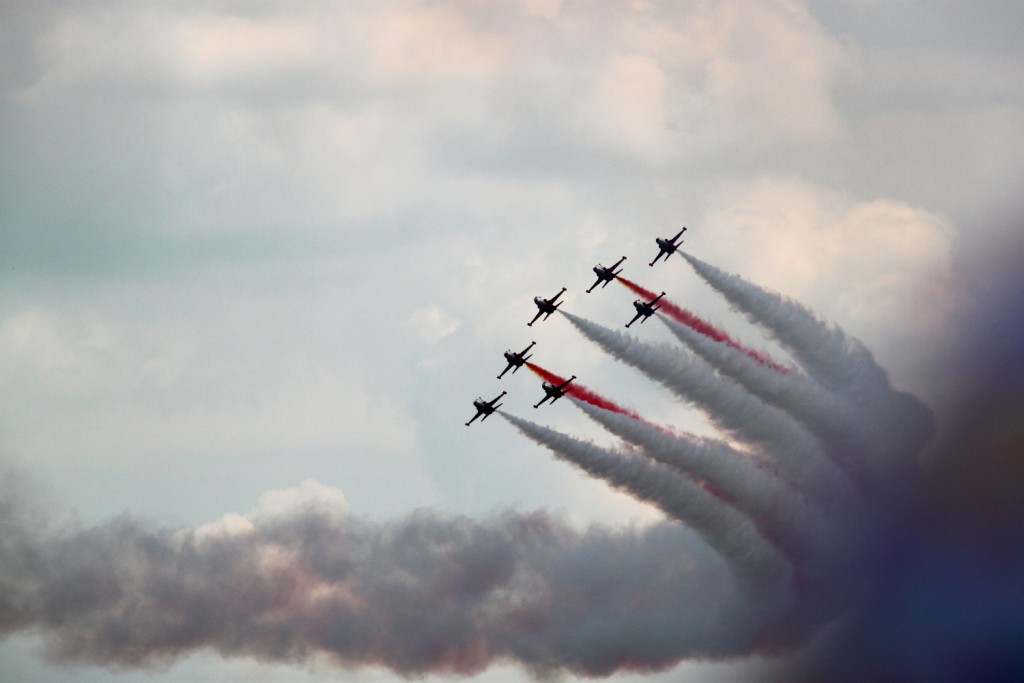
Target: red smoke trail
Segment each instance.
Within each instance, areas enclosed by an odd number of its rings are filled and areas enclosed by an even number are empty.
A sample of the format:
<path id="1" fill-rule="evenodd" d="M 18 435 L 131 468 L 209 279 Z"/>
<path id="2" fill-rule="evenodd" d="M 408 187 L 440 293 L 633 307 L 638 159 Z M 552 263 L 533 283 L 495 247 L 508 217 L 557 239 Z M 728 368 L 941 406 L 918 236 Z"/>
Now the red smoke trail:
<path id="1" fill-rule="evenodd" d="M 759 362 L 781 372 L 788 372 L 787 368 L 775 362 L 767 354 L 749 348 L 732 339 L 728 334 L 688 311 L 662 297 L 659 302 L 660 306 L 659 310 L 664 312 L 678 322 L 716 341 L 723 342 L 734 348 L 743 352 Z M 657 294 L 621 276 L 616 276 L 617 280 L 649 301 L 655 298 Z"/>
<path id="2" fill-rule="evenodd" d="M 574 380 L 566 389 L 567 394 L 598 407 L 623 414 L 638 420 L 645 421 L 636 413 L 622 407 L 592 391 Z M 530 362 L 526 362 L 525 365 L 544 380 L 557 385 L 562 384 L 566 379 Z"/>

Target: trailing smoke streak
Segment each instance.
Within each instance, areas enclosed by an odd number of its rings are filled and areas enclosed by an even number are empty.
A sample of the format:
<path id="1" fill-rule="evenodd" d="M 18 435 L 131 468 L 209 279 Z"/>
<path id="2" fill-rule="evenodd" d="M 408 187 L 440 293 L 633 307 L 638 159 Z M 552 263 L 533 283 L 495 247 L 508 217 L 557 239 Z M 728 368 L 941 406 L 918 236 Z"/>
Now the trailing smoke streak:
<path id="1" fill-rule="evenodd" d="M 566 389 L 566 394 L 600 407 L 630 416 L 636 419 L 642 419 L 638 414 L 620 406 L 600 395 L 574 380 Z M 565 378 L 559 376 L 533 363 L 526 362 L 526 366 L 532 371 L 543 379 L 556 385 L 560 385 L 565 382 Z"/>
<path id="2" fill-rule="evenodd" d="M 766 331 L 793 354 L 799 363 L 816 379 L 830 388 L 847 392 L 856 387 L 886 385 L 887 381 L 863 344 L 849 337 L 839 327 L 825 322 L 799 303 L 756 286 L 737 276 L 729 274 L 680 250 L 680 255 L 692 266 L 698 275 L 721 294 L 732 306 Z"/>
<path id="3" fill-rule="evenodd" d="M 753 395 L 789 414 L 827 446 L 825 450 L 847 474 L 860 484 L 864 484 L 863 464 L 851 454 L 871 446 L 867 441 L 864 427 L 857 428 L 858 423 L 849 419 L 850 409 L 836 394 L 827 390 L 800 372 L 790 372 L 783 375 L 769 370 L 759 363 L 720 344 L 665 316 L 658 316 L 670 331 L 693 352 L 721 373 L 734 380 Z"/>
<path id="4" fill-rule="evenodd" d="M 659 310 L 670 316 L 675 320 L 716 341 L 723 342 L 735 349 L 741 351 L 758 362 L 779 372 L 787 372 L 788 368 L 778 363 L 765 353 L 749 348 L 730 337 L 727 333 L 701 318 L 690 311 L 677 305 L 663 297 L 659 302 Z M 616 276 L 617 280 L 633 291 L 650 300 L 654 299 L 657 295 L 653 292 L 621 276 Z"/>
<path id="5" fill-rule="evenodd" d="M 820 526 L 820 511 L 806 501 L 798 491 L 763 466 L 721 440 L 699 438 L 693 435 L 677 435 L 651 427 L 645 423 L 574 399 L 574 404 L 604 428 L 642 450 L 644 454 L 658 462 L 680 470 L 698 482 L 705 480 L 729 502 L 744 512 L 756 523 L 766 522 L 770 537 L 783 541 L 779 547 L 793 559 L 806 559 L 808 552 L 796 550 L 811 542 L 822 542 L 821 532 L 812 530 Z M 793 530 L 777 532 L 782 526 Z"/>
<path id="6" fill-rule="evenodd" d="M 608 328 L 560 309 L 562 314 L 587 337 L 618 359 L 638 369 L 686 401 L 697 405 L 716 426 L 774 460 L 784 475 L 834 516 L 846 518 L 863 504 L 848 478 L 823 452 L 821 443 L 802 428 L 790 416 L 752 396 L 736 384 L 719 377 L 708 364 L 667 345 L 646 343 L 624 332 Z"/>
<path id="7" fill-rule="evenodd" d="M 861 583 L 856 576 L 861 567 L 857 560 L 861 550 L 843 529 L 827 521 L 820 508 L 771 472 L 722 441 L 672 434 L 632 418 L 573 399 L 575 405 L 606 429 L 642 450 L 643 454 L 660 463 L 679 469 L 696 481 L 706 481 L 734 507 L 748 516 L 763 536 L 771 541 L 793 562 L 796 569 L 807 618 L 817 620 L 833 616 L 846 606 Z"/>
<path id="8" fill-rule="evenodd" d="M 761 288 L 680 251 L 683 257 L 706 282 L 718 291 L 738 310 L 763 328 L 792 353 L 809 374 L 831 392 L 843 397 L 846 411 L 840 411 L 840 421 L 847 425 L 859 425 L 859 429 L 848 429 L 847 443 L 837 444 L 846 455 L 859 458 L 870 477 L 872 488 L 888 500 L 898 498 L 907 480 L 916 476 L 917 465 L 913 458 L 935 434 L 934 419 L 930 411 L 919 400 L 907 393 L 894 390 L 885 371 L 875 361 L 870 351 L 858 340 L 851 338 L 837 326 L 826 323 L 798 302 Z"/>
<path id="9" fill-rule="evenodd" d="M 639 499 L 652 503 L 668 515 L 694 529 L 730 562 L 730 567 L 749 596 L 757 599 L 772 615 L 792 605 L 793 597 L 787 588 L 792 578 L 792 564 L 761 536 L 749 519 L 675 470 L 642 457 L 638 453 L 613 451 L 542 426 L 499 410 L 500 414 L 527 436 L 550 449 L 555 455 L 606 481 L 615 488 L 624 489 Z"/>

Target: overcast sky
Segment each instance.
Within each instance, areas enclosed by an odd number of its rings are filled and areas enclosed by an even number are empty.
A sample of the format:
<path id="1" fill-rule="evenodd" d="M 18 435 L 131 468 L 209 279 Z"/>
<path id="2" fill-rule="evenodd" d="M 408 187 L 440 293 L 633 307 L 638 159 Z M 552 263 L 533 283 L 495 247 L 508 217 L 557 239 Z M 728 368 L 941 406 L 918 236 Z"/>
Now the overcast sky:
<path id="1" fill-rule="evenodd" d="M 1011 0 L 974 3 L 852 0 L 699 2 L 530 0 L 162 2 L 44 0 L 0 3 L 0 454 L 41 481 L 49 508 L 89 525 L 126 512 L 168 527 L 193 527 L 309 495 L 344 498 L 353 514 L 383 521 L 423 508 L 478 518 L 504 508 L 561 512 L 573 525 L 647 523 L 660 515 L 555 460 L 500 419 L 464 427 L 474 400 L 507 390 L 506 409 L 587 436 L 600 433 L 565 401 L 535 412 L 540 380 L 525 370 L 498 380 L 503 351 L 537 341 L 534 359 L 656 419 L 696 431 L 708 430 L 701 417 L 584 342 L 560 315 L 528 329 L 533 297 L 567 288 L 565 309 L 614 327 L 630 319 L 634 294 L 615 284 L 588 294 L 593 266 L 626 256 L 624 275 L 719 324 L 757 349 L 775 350 L 675 257 L 650 269 L 656 238 L 689 226 L 684 249 L 700 258 L 803 302 L 865 341 L 896 383 L 940 409 L 951 378 L 935 373 L 935 352 L 956 335 L 951 325 L 971 302 L 964 257 L 1000 241 L 1024 203 L 1024 5 Z M 231 681 L 394 680 L 387 671 L 289 667 L 199 653 L 156 672 L 113 671 L 81 664 L 58 670 L 40 658 L 37 636 L 21 633 L 0 644 L 0 668 L 20 681 Z M 497 667 L 480 678 L 503 683 L 528 679 L 517 667 Z M 734 675 L 736 665 L 705 665 L 699 680 Z M 654 341 L 672 338 L 663 326 L 648 324 L 635 331 Z M 673 681 L 699 669 L 685 665 L 661 677 Z"/>

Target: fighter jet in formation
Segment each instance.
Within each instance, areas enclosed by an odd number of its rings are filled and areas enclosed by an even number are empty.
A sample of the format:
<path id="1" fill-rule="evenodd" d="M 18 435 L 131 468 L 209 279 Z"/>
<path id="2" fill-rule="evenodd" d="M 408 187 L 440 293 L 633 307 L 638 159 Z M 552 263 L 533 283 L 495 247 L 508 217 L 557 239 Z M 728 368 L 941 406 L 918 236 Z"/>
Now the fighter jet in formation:
<path id="1" fill-rule="evenodd" d="M 682 230 L 673 237 L 669 239 L 659 237 L 655 239 L 660 251 L 653 261 L 648 265 L 652 266 L 663 256 L 667 257 L 676 252 L 680 243 L 680 238 L 687 228 L 683 226 Z"/>
<path id="2" fill-rule="evenodd" d="M 484 420 L 503 404 L 496 404 L 497 401 L 508 393 L 504 390 L 496 397 L 489 401 L 485 401 L 481 398 L 476 399 L 473 404 L 477 412 L 472 419 L 464 424 L 468 426 L 479 417 L 482 415 Z"/>
<path id="3" fill-rule="evenodd" d="M 534 304 L 540 309 L 531 322 L 528 323 L 528 326 L 532 326 L 542 314 L 545 320 L 560 306 L 562 302 L 555 303 L 561 295 L 567 290 L 564 286 L 558 293 L 549 299 L 545 299 L 541 297 L 534 297 Z"/>
<path id="4" fill-rule="evenodd" d="M 603 283 L 602 288 L 615 278 L 621 271 L 614 271 L 627 257 L 622 255 L 621 259 L 611 266 L 606 268 L 600 263 L 592 269 L 598 277 L 597 281 L 585 292 L 589 293 L 599 284 Z"/>
<path id="5" fill-rule="evenodd" d="M 531 357 L 526 355 L 535 344 L 535 340 L 531 342 L 522 352 L 516 353 L 509 350 L 503 353 L 508 365 L 497 377 L 499 380 L 509 369 L 513 369 L 513 374 Z"/>
<path id="6" fill-rule="evenodd" d="M 537 408 L 549 399 L 553 402 L 556 401 L 568 391 L 567 387 L 576 377 L 574 374 L 571 378 L 558 385 L 546 381 L 542 383 L 542 387 L 545 392 L 545 397 L 532 407 Z"/>
<path id="7" fill-rule="evenodd" d="M 625 325 L 628 329 L 639 318 L 643 317 L 642 323 L 662 306 L 657 306 L 653 305 L 664 296 L 666 292 L 663 292 L 648 302 L 639 299 L 635 300 L 633 304 L 637 312 L 633 319 Z"/>
<path id="8" fill-rule="evenodd" d="M 545 320 L 561 306 L 560 298 L 567 288 L 563 287 L 551 298 L 534 297 L 534 302 L 539 311 L 527 325 L 532 327 L 534 323 L 541 319 Z M 665 296 L 665 291 L 650 300 L 636 299 L 633 304 L 637 314 L 624 326 L 628 328 L 638 320 L 643 322 L 661 308 L 660 300 Z M 621 273 L 620 267 L 627 257 L 623 256 L 608 268 L 599 263 L 593 270 L 598 279 L 585 292 L 590 293 L 599 286 L 604 287 Z M 530 351 L 537 342 L 531 341 L 529 345 L 520 352 L 506 351 L 504 355 L 507 365 L 496 378 L 500 379 L 511 370 L 513 374 L 531 358 Z M 576 379 L 574 375 L 560 384 L 544 381 L 542 385 L 545 395 L 533 408 L 538 408 L 548 401 L 555 402 L 569 391 L 569 385 Z M 682 242 L 681 237 L 688 229 L 684 226 L 677 234 L 670 238 L 655 238 L 660 252 L 649 265 L 652 266 L 663 257 L 667 258 L 677 251 Z M 488 402 L 479 397 L 473 403 L 476 413 L 466 424 L 467 427 L 479 418 L 485 419 L 496 411 L 501 405 L 498 401 L 508 393 L 504 391 Z"/>

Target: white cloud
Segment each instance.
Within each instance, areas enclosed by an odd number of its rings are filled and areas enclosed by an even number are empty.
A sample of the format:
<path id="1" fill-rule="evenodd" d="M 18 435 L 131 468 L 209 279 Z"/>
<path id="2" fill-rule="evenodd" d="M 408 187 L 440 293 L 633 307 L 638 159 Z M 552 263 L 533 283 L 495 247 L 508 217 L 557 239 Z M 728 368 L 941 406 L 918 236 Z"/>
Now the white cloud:
<path id="1" fill-rule="evenodd" d="M 763 179 L 744 183 L 728 184 L 713 196 L 705 223 L 700 229 L 700 248 L 694 252 L 743 276 L 807 303 L 875 346 L 890 343 L 928 347 L 928 340 L 940 333 L 959 302 L 952 267 L 955 229 L 944 216 L 889 199 L 858 201 L 845 192 L 797 180 Z"/>
<path id="2" fill-rule="evenodd" d="M 537 16 L 552 19 L 556 18 L 562 10 L 563 0 L 520 0 L 524 13 L 530 16 Z"/>
<path id="3" fill-rule="evenodd" d="M 319 39 L 317 26 L 308 22 L 296 21 L 259 21 L 237 17 L 191 17 L 176 24 L 170 21 L 163 59 L 172 65 L 187 82 L 197 85 L 211 85 L 219 81 L 250 77 L 256 74 L 266 75 L 267 71 L 301 67 L 308 68 L 316 62 Z"/>
<path id="4" fill-rule="evenodd" d="M 347 515 L 349 506 L 344 494 L 338 489 L 308 478 L 295 487 L 273 490 L 262 494 L 255 507 L 247 516 L 252 517 L 271 517 L 299 509 L 314 509 L 321 512 L 342 517 Z"/>
<path id="5" fill-rule="evenodd" d="M 613 150 L 623 152 L 656 162 L 677 157 L 680 151 L 678 135 L 666 126 L 666 76 L 655 60 L 648 56 L 635 54 L 618 54 L 612 56 L 606 69 L 597 79 L 590 97 L 580 111 L 584 123 L 598 139 Z"/>
<path id="6" fill-rule="evenodd" d="M 235 513 L 229 513 L 216 520 L 198 526 L 195 530 L 196 536 L 201 539 L 205 538 L 214 537 L 242 535 L 250 533 L 254 530 L 255 526 L 251 520 L 245 516 Z"/>
<path id="7" fill-rule="evenodd" d="M 225 453 L 326 449 L 411 450 L 417 441 L 417 425 L 393 399 L 381 395 L 358 368 L 343 374 L 339 368 L 309 360 L 295 353 L 282 356 L 267 350 L 224 356 L 211 348 L 200 351 L 200 344 L 212 346 L 217 331 L 165 320 L 150 325 L 122 326 L 93 314 L 66 314 L 35 308 L 14 313 L 0 324 L 0 385 L 21 395 L 23 400 L 8 407 L 16 413 L 28 410 L 35 420 L 23 426 L 11 418 L 4 445 L 45 460 L 56 454 L 72 452 L 102 460 Z"/>
<path id="8" fill-rule="evenodd" d="M 454 333 L 460 327 L 460 321 L 445 312 L 436 304 L 431 304 L 413 312 L 409 319 L 408 324 L 420 337 L 429 342 L 435 343 Z"/>
<path id="9" fill-rule="evenodd" d="M 312 479 L 306 479 L 297 486 L 284 489 L 273 489 L 262 494 L 254 507 L 244 515 L 235 512 L 229 513 L 215 520 L 196 527 L 195 534 L 199 539 L 250 534 L 256 527 L 256 523 L 263 519 L 271 518 L 301 511 L 312 512 L 343 522 L 347 517 L 349 512 L 348 501 L 340 490 Z"/>
<path id="10" fill-rule="evenodd" d="M 588 54 L 587 64 L 579 73 L 590 74 L 581 86 L 560 88 L 571 97 L 580 89 L 584 96 L 575 98 L 573 111 L 594 144 L 656 165 L 698 154 L 729 152 L 742 155 L 786 146 L 815 144 L 840 139 L 846 127 L 831 96 L 838 79 L 853 71 L 854 57 L 822 27 L 804 7 L 794 2 L 768 0 L 761 2 L 729 2 L 677 5 L 656 10 L 638 5 L 630 15 L 609 14 L 606 22 L 592 21 L 588 38 L 603 46 L 599 51 L 578 46 L 577 52 Z M 547 75 L 565 77 L 557 69 Z M 577 39 L 567 29 L 567 40 Z"/>
<path id="11" fill-rule="evenodd" d="M 691 36 L 703 64 L 704 84 L 701 93 L 707 101 L 709 118 L 723 123 L 731 143 L 750 144 L 758 147 L 806 141 L 817 142 L 832 137 L 841 130 L 842 124 L 831 98 L 831 89 L 838 76 L 850 66 L 849 58 L 839 43 L 829 36 L 804 7 L 794 2 L 779 1 L 754 3 L 734 2 L 715 5 L 717 11 L 702 16 Z"/>
<path id="12" fill-rule="evenodd" d="M 290 376 L 291 370 L 280 368 L 254 385 L 251 379 L 236 378 L 245 385 L 220 396 L 186 396 L 181 406 L 154 405 L 132 400 L 127 394 L 93 405 L 85 405 L 65 413 L 58 423 L 29 435 L 26 450 L 35 454 L 78 452 L 114 461 L 125 458 L 160 457 L 172 453 L 187 457 L 213 453 L 285 453 L 311 449 L 387 451 L 408 451 L 416 445 L 416 423 L 390 399 L 378 397 L 361 379 L 339 377 L 325 368 L 308 368 Z M 284 370 L 286 376 L 272 376 Z"/>
<path id="13" fill-rule="evenodd" d="M 361 17 L 366 23 L 350 35 L 366 50 L 368 75 L 372 79 L 394 86 L 399 85 L 416 88 L 466 82 L 480 83 L 491 77 L 504 60 L 503 37 L 500 33 L 489 33 L 471 25 L 457 3 L 439 3 L 416 7 L 394 8 L 380 8 Z"/>
<path id="14" fill-rule="evenodd" d="M 19 100 L 28 115 L 50 104 L 87 98 L 91 107 L 72 107 L 81 136 L 114 120 L 146 144 L 102 145 L 110 186 L 121 187 L 148 179 L 154 201 L 144 202 L 130 229 L 180 236 L 269 231 L 285 224 L 294 236 L 348 234 L 423 208 L 472 211 L 512 183 L 533 195 L 545 192 L 544 182 L 623 162 L 658 168 L 726 152 L 741 156 L 785 145 L 822 142 L 840 127 L 829 92 L 845 63 L 845 53 L 798 4 L 767 0 L 615 10 L 611 8 L 528 2 L 514 10 L 468 3 L 277 6 L 275 11 L 248 16 L 223 12 L 134 7 L 112 13 L 66 8 L 36 43 L 40 75 Z M 129 166 L 153 172 L 121 177 Z M 55 150 L 49 166 L 61 167 L 62 155 Z M 532 179 L 515 168 L 551 175 Z"/>
<path id="15" fill-rule="evenodd" d="M 21 385 L 35 394 L 66 398 L 104 395 L 117 383 L 161 382 L 180 365 L 188 349 L 187 341 L 151 350 L 145 359 L 135 356 L 130 359 L 131 371 L 120 363 L 130 352 L 124 331 L 118 323 L 86 310 L 69 318 L 40 306 L 28 306 L 6 316 L 0 322 L 0 385 Z"/>

